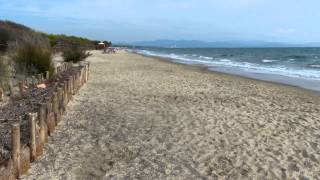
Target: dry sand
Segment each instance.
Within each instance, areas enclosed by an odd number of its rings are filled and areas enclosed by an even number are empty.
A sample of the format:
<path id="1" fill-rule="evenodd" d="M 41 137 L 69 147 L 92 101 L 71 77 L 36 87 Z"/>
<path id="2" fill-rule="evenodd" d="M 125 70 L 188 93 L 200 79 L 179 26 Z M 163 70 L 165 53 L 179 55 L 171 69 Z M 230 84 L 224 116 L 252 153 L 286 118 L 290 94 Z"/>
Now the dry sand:
<path id="1" fill-rule="evenodd" d="M 91 79 L 80 91 L 69 105 L 67 114 L 45 148 L 46 154 L 34 163 L 28 174 L 24 179 L 214 179 L 320 179 L 320 101 L 319 94 L 292 87 L 263 82 L 224 74 L 208 72 L 200 68 L 174 64 L 143 56 L 122 52 L 112 55 L 94 51 L 92 56 L 88 59 L 91 63 Z"/>

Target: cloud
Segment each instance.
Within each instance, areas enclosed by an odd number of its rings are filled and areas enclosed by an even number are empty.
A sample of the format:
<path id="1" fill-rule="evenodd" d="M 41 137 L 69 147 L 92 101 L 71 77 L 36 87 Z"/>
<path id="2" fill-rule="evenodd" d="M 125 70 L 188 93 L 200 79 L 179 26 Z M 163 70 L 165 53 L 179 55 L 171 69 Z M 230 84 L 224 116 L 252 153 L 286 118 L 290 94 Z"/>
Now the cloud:
<path id="1" fill-rule="evenodd" d="M 306 3 L 288 0 L 178 0 L 66 0 L 56 0 L 52 1 L 42 0 L 0 0 L 0 18 L 12 20 L 31 26 L 40 30 L 45 30 L 51 32 L 56 32 L 58 28 L 62 32 L 79 33 L 88 34 L 88 36 L 103 36 L 105 30 L 115 39 L 124 40 L 129 39 L 136 40 L 165 38 L 188 39 L 189 37 L 203 40 L 226 39 L 231 39 L 235 37 L 238 39 L 263 39 L 268 40 L 268 37 L 272 36 L 276 39 L 295 40 L 314 40 L 315 38 L 320 39 L 319 30 L 320 26 L 313 22 L 320 15 L 316 8 L 320 5 L 319 1 L 309 0 L 314 2 Z M 301 14 L 302 10 L 309 10 Z M 303 36 L 303 32 L 310 34 Z"/>

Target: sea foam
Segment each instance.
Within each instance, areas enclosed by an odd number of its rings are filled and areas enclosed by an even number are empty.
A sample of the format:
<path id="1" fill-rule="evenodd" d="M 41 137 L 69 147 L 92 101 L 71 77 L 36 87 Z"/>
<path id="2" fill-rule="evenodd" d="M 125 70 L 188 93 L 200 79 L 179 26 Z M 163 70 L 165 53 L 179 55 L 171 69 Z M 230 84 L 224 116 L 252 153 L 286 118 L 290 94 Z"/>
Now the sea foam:
<path id="1" fill-rule="evenodd" d="M 187 64 L 198 64 L 205 65 L 209 67 L 215 67 L 219 66 L 224 67 L 238 68 L 245 71 L 256 73 L 261 73 L 277 75 L 299 78 L 309 79 L 316 80 L 320 80 L 320 71 L 316 68 L 320 68 L 319 64 L 310 65 L 311 68 L 307 69 L 301 68 L 290 68 L 283 64 L 275 65 L 266 65 L 273 62 L 280 61 L 273 59 L 264 59 L 260 60 L 265 64 L 242 61 L 233 60 L 233 59 L 216 58 L 205 56 L 195 56 L 195 54 L 188 55 L 184 54 L 171 53 L 161 52 L 146 50 L 138 50 L 137 52 L 141 54 L 162 57 L 169 58 L 176 62 Z M 292 56 L 291 58 L 287 60 L 293 60 Z"/>

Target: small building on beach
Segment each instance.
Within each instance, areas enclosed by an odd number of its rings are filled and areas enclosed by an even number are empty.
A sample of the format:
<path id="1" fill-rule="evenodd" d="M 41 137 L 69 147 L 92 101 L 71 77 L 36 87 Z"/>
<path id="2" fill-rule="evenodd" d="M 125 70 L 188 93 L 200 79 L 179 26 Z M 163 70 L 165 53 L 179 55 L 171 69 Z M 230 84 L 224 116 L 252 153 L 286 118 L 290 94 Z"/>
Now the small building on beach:
<path id="1" fill-rule="evenodd" d="M 102 42 L 98 43 L 98 45 L 96 47 L 97 50 L 100 50 L 105 49 L 106 46 L 105 43 Z"/>

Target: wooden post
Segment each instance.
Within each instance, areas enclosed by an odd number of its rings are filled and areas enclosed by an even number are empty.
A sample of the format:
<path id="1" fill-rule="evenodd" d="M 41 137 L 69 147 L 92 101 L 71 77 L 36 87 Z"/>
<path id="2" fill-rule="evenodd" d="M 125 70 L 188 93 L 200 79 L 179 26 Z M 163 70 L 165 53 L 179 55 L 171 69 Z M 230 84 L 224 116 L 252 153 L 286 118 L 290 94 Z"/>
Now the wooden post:
<path id="1" fill-rule="evenodd" d="M 26 85 L 28 89 L 29 87 L 29 83 L 28 79 L 25 79 L 24 83 L 25 87 Z"/>
<path id="2" fill-rule="evenodd" d="M 68 102 L 68 82 L 66 79 L 64 82 L 64 108 L 66 109 L 67 104 Z"/>
<path id="3" fill-rule="evenodd" d="M 76 72 L 75 75 L 75 95 L 78 91 L 78 72 Z"/>
<path id="4" fill-rule="evenodd" d="M 42 83 L 42 74 L 37 74 L 38 83 Z"/>
<path id="5" fill-rule="evenodd" d="M 78 90 L 80 90 L 81 86 L 81 68 L 80 71 L 78 73 Z"/>
<path id="6" fill-rule="evenodd" d="M 64 83 L 60 83 L 61 93 L 61 98 L 60 107 L 61 115 L 63 115 L 65 111 L 65 87 Z"/>
<path id="7" fill-rule="evenodd" d="M 61 72 L 64 72 L 65 71 L 64 64 L 63 62 L 60 66 L 61 68 Z"/>
<path id="8" fill-rule="evenodd" d="M 49 80 L 50 77 L 49 72 L 50 71 L 46 71 L 45 74 L 45 79 L 46 81 Z"/>
<path id="9" fill-rule="evenodd" d="M 3 95 L 4 93 L 2 88 L 0 88 L 0 102 L 4 101 L 3 100 Z"/>
<path id="10" fill-rule="evenodd" d="M 24 89 L 24 85 L 23 81 L 20 81 L 19 84 L 19 90 L 21 97 L 23 95 Z"/>
<path id="11" fill-rule="evenodd" d="M 71 80 L 69 78 L 67 81 L 67 104 L 71 98 L 70 95 L 70 90 L 71 92 L 70 88 L 71 84 L 70 86 L 71 82 L 70 84 Z"/>
<path id="12" fill-rule="evenodd" d="M 85 65 L 84 68 L 84 82 L 86 82 L 86 81 L 87 77 L 86 79 L 87 75 L 86 77 L 87 73 L 87 65 Z"/>
<path id="13" fill-rule="evenodd" d="M 90 75 L 90 63 L 88 63 L 88 76 L 87 79 L 88 77 L 87 81 L 89 79 Z"/>
<path id="14" fill-rule="evenodd" d="M 71 90 L 71 94 L 73 97 L 74 93 L 74 75 L 72 75 L 71 78 L 71 88 L 72 86 Z"/>
<path id="15" fill-rule="evenodd" d="M 86 81 L 85 77 L 86 79 L 85 73 L 86 75 L 86 68 L 85 67 L 87 66 L 84 66 L 83 69 L 83 83 L 84 85 Z"/>
<path id="16" fill-rule="evenodd" d="M 44 74 L 43 73 L 39 74 L 41 75 L 41 81 L 43 84 L 44 80 Z"/>
<path id="17" fill-rule="evenodd" d="M 58 109 L 61 117 L 63 110 L 63 90 L 62 86 L 64 85 L 60 84 L 60 87 L 57 88 L 58 96 Z"/>
<path id="18" fill-rule="evenodd" d="M 73 76 L 70 76 L 70 99 L 72 97 L 73 93 L 73 86 L 74 88 L 73 83 Z"/>
<path id="19" fill-rule="evenodd" d="M 15 172 L 15 175 L 17 179 L 20 178 L 20 172 L 21 174 L 20 167 L 20 147 L 21 149 L 20 142 L 20 124 L 18 123 L 14 123 L 11 128 L 12 128 L 11 136 L 12 144 L 12 150 L 11 157 L 12 155 L 13 164 Z"/>
<path id="20" fill-rule="evenodd" d="M 11 80 L 9 80 L 10 96 L 13 97 L 15 95 L 14 88 L 13 84 Z"/>
<path id="21" fill-rule="evenodd" d="M 36 151 L 37 153 L 36 148 L 36 123 L 37 113 L 29 113 L 28 116 L 30 129 L 29 133 L 30 133 L 29 145 L 30 147 L 30 159 L 32 163 L 36 158 Z"/>
<path id="22" fill-rule="evenodd" d="M 45 120 L 46 116 L 46 104 L 42 103 L 43 104 L 40 104 L 39 116 L 40 132 L 40 139 L 41 143 L 45 144 L 48 140 L 47 134 L 46 119 Z"/>
<path id="23" fill-rule="evenodd" d="M 83 65 L 80 70 L 80 86 L 84 85 L 83 84 Z"/>
<path id="24" fill-rule="evenodd" d="M 78 92 L 79 88 L 79 74 L 77 71 L 75 75 L 76 83 L 76 94 Z"/>
<path id="25" fill-rule="evenodd" d="M 36 77 L 34 76 L 32 76 L 32 86 L 35 87 L 37 83 L 36 81 Z"/>
<path id="26" fill-rule="evenodd" d="M 54 131 L 55 125 L 52 121 L 53 121 L 52 118 L 51 114 L 52 110 L 52 101 L 51 97 L 45 97 L 46 105 L 47 112 L 46 115 L 47 115 L 46 118 L 46 122 L 48 129 L 49 134 L 50 134 Z"/>
<path id="27" fill-rule="evenodd" d="M 75 95 L 77 90 L 77 86 L 76 79 L 77 75 L 76 72 L 73 76 L 73 95 Z"/>
<path id="28" fill-rule="evenodd" d="M 85 67 L 85 82 L 89 81 L 88 80 L 88 64 L 86 64 Z"/>
<path id="29" fill-rule="evenodd" d="M 55 124 L 57 125 L 60 121 L 60 115 L 58 103 L 58 95 L 56 91 L 54 92 L 53 93 L 53 112 L 55 116 Z"/>

